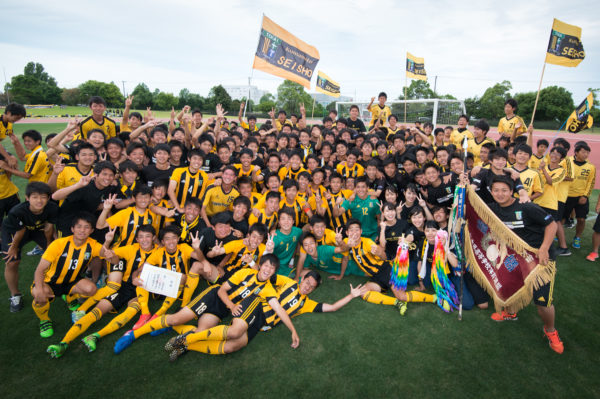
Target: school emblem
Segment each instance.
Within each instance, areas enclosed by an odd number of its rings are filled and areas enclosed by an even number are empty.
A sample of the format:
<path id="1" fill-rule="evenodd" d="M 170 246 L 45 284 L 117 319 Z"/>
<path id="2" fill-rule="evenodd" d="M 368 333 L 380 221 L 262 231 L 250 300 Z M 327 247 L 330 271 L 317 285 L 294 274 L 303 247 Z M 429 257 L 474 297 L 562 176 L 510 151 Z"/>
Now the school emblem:
<path id="1" fill-rule="evenodd" d="M 522 211 L 516 211 L 515 214 L 517 220 L 522 220 Z"/>

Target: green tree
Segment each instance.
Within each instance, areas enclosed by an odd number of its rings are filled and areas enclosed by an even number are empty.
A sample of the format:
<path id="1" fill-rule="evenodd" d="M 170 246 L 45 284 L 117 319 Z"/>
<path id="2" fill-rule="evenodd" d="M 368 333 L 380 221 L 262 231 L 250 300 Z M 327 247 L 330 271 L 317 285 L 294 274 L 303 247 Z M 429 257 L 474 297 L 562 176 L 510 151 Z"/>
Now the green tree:
<path id="1" fill-rule="evenodd" d="M 545 121 L 554 121 L 561 123 L 566 120 L 575 107 L 571 93 L 562 87 L 554 86 L 549 86 L 541 90 L 538 105 L 536 112 L 535 119 Z"/>
<path id="2" fill-rule="evenodd" d="M 89 80 L 78 87 L 80 92 L 80 101 L 87 104 L 88 101 L 91 96 L 101 96 L 106 102 L 108 107 L 120 107 L 124 106 L 124 98 L 118 86 L 114 82 L 106 83 L 93 80 Z"/>
<path id="3" fill-rule="evenodd" d="M 19 75 L 13 76 L 10 83 L 5 86 L 5 91 L 8 91 L 11 99 L 11 101 L 23 104 L 57 104 L 61 102 L 61 97 L 62 91 L 57 85 L 56 80 L 44 71 L 44 67 L 39 63 L 29 62 L 24 68 L 24 73 Z"/>
<path id="4" fill-rule="evenodd" d="M 438 98 L 437 94 L 433 91 L 427 81 L 419 80 L 412 80 L 409 87 L 403 86 L 401 95 L 397 99 L 403 100 L 405 99 L 404 95 L 406 94 L 406 99 L 421 99 Z"/>
<path id="5" fill-rule="evenodd" d="M 312 107 L 313 98 L 305 91 L 303 86 L 289 80 L 285 80 L 282 84 L 278 86 L 277 93 L 277 108 L 285 110 L 288 114 L 293 113 L 300 115 L 300 104 L 304 104 L 306 111 L 309 117 Z"/>
<path id="6" fill-rule="evenodd" d="M 487 89 L 479 100 L 479 113 L 475 115 L 479 118 L 495 119 L 499 119 L 504 116 L 504 103 L 510 96 L 509 90 L 511 90 L 512 86 L 510 82 L 505 80 L 504 82 L 498 83 Z"/>
<path id="7" fill-rule="evenodd" d="M 232 100 L 230 96 L 227 92 L 222 85 L 218 85 L 211 88 L 208 97 L 208 107 L 207 111 L 214 113 L 217 104 L 221 104 L 223 108 L 227 111 L 232 112 L 237 112 L 239 109 L 239 104 L 237 110 L 232 110 Z"/>
<path id="8" fill-rule="evenodd" d="M 170 110 L 178 105 L 178 98 L 171 93 L 160 92 L 155 96 L 153 96 L 153 108 L 157 110 Z"/>
<path id="9" fill-rule="evenodd" d="M 72 89 L 63 88 L 61 96 L 63 106 L 64 105 L 75 106 L 81 103 L 79 101 L 80 99 L 80 92 L 79 88 L 70 88 Z"/>
<path id="10" fill-rule="evenodd" d="M 153 100 L 152 93 L 149 89 L 148 86 L 143 83 L 141 83 L 136 86 L 131 94 L 134 98 L 132 104 L 132 109 L 144 109 L 147 107 L 153 107 Z"/>
<path id="11" fill-rule="evenodd" d="M 525 122 L 529 123 L 532 114 L 536 96 L 536 92 L 526 92 L 522 93 L 516 93 L 513 98 L 518 102 L 517 114 L 524 118 Z"/>
<path id="12" fill-rule="evenodd" d="M 261 97 L 259 103 L 256 108 L 259 112 L 267 113 L 272 110 L 271 109 L 275 108 L 276 104 L 274 96 L 270 93 L 267 93 Z"/>

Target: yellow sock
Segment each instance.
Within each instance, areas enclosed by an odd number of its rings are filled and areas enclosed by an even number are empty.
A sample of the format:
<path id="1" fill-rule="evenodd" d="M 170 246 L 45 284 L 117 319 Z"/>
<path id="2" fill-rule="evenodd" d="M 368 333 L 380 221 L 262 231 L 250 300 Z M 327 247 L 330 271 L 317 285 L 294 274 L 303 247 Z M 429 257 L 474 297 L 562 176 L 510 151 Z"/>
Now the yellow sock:
<path id="1" fill-rule="evenodd" d="M 222 325 L 217 326 L 200 332 L 190 334 L 186 336 L 186 342 L 189 344 L 200 341 L 222 341 L 227 339 L 227 331 L 230 326 Z"/>
<path id="2" fill-rule="evenodd" d="M 176 300 L 177 298 L 167 297 L 163 302 L 163 303 L 160 309 L 155 313 L 156 315 L 161 316 L 165 314 L 166 312 L 172 305 Z M 178 297 L 181 292 L 181 290 L 178 294 Z"/>
<path id="3" fill-rule="evenodd" d="M 70 343 L 76 338 L 83 333 L 95 322 L 101 318 L 103 314 L 101 310 L 96 307 L 90 312 L 85 315 L 70 328 L 61 342 Z"/>
<path id="4" fill-rule="evenodd" d="M 189 273 L 187 276 L 186 281 L 184 286 L 182 302 L 182 307 L 188 304 L 191 299 L 193 294 L 197 287 L 199 282 L 199 275 L 194 273 Z"/>
<path id="5" fill-rule="evenodd" d="M 370 303 L 376 304 L 387 305 L 395 305 L 397 302 L 397 298 L 389 296 L 376 291 L 369 291 L 364 295 L 363 295 L 362 299 Z"/>
<path id="6" fill-rule="evenodd" d="M 408 291 L 406 292 L 407 298 L 407 302 L 428 302 L 432 303 L 435 302 L 435 296 L 433 295 L 417 291 Z"/>
<path id="7" fill-rule="evenodd" d="M 120 314 L 116 316 L 102 329 L 96 333 L 103 337 L 121 328 L 135 316 L 140 309 L 139 304 L 136 302 L 129 306 Z"/>
<path id="8" fill-rule="evenodd" d="M 207 354 L 216 355 L 220 355 L 225 354 L 224 347 L 226 341 L 202 341 L 196 342 L 187 346 L 187 349 Z"/>
<path id="9" fill-rule="evenodd" d="M 79 294 L 72 294 L 70 293 L 66 295 L 66 299 L 67 303 L 70 303 L 77 299 L 81 297 Z"/>
<path id="10" fill-rule="evenodd" d="M 92 307 L 96 305 L 100 300 L 109 296 L 118 291 L 122 284 L 116 282 L 108 281 L 106 285 L 98 290 L 96 292 L 93 296 L 88 298 L 78 309 L 78 311 L 82 311 L 86 312 Z"/>
<path id="11" fill-rule="evenodd" d="M 42 305 L 37 305 L 34 300 L 32 303 L 32 307 L 34 311 L 38 318 L 42 321 L 50 320 L 48 313 L 50 307 L 50 303 L 49 301 Z"/>
<path id="12" fill-rule="evenodd" d="M 143 288 L 141 287 L 136 287 L 136 293 L 138 301 L 141 311 L 142 314 L 149 314 L 150 312 L 148 305 L 149 299 L 149 292 Z"/>
<path id="13" fill-rule="evenodd" d="M 187 325 L 181 325 L 177 326 L 172 326 L 173 330 L 174 330 L 180 335 L 181 335 L 194 330 L 198 327 L 197 326 Z"/>
<path id="14" fill-rule="evenodd" d="M 139 338 L 141 336 L 149 333 L 156 330 L 169 327 L 166 321 L 166 315 L 162 315 L 162 316 L 155 319 L 145 324 L 138 329 L 133 331 L 135 338 Z"/>

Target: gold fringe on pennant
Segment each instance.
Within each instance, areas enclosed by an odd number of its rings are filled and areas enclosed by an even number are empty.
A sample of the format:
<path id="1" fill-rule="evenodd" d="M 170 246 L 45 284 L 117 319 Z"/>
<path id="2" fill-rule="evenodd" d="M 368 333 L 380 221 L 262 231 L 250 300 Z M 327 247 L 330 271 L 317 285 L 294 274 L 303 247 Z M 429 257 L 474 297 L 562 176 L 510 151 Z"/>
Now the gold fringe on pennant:
<path id="1" fill-rule="evenodd" d="M 507 300 L 503 300 L 498 297 L 494 288 L 480 268 L 472 249 L 470 233 L 468 227 L 465 230 L 465 241 L 464 249 L 467 260 L 472 266 L 470 269 L 474 278 L 486 291 L 493 298 L 496 311 L 500 312 L 503 308 L 510 313 L 515 313 L 521 310 L 531 302 L 533 295 L 533 290 L 538 288 L 550 282 L 554 278 L 556 271 L 556 265 L 554 261 L 549 260 L 547 265 L 537 264 L 524 281 L 524 285 Z M 524 253 L 525 250 L 537 254 L 537 250 L 532 248 L 519 237 L 504 225 L 496 215 L 492 213 L 485 203 L 481 199 L 469 186 L 468 191 L 468 199 L 480 218 L 492 229 L 494 229 L 494 234 L 500 237 L 516 252 Z"/>

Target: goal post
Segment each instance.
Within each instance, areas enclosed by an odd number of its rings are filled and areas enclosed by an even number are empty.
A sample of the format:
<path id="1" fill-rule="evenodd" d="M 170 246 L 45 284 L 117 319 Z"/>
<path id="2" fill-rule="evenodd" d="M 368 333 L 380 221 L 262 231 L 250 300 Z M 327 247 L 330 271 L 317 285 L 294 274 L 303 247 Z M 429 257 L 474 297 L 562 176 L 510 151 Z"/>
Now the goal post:
<path id="1" fill-rule="evenodd" d="M 466 109 L 463 101 L 459 100 L 437 99 L 421 99 L 417 100 L 397 100 L 387 101 L 386 105 L 390 107 L 393 114 L 397 116 L 400 124 L 405 123 L 413 123 L 417 121 L 422 123 L 427 122 L 432 122 L 435 127 L 449 125 L 456 125 L 458 119 L 462 114 L 466 114 Z M 359 108 L 359 118 L 367 125 L 371 119 L 371 114 L 367 108 L 368 102 L 336 102 L 336 109 L 339 117 L 348 118 L 351 105 L 357 105 Z M 405 108 L 406 110 L 406 120 L 405 117 Z"/>

